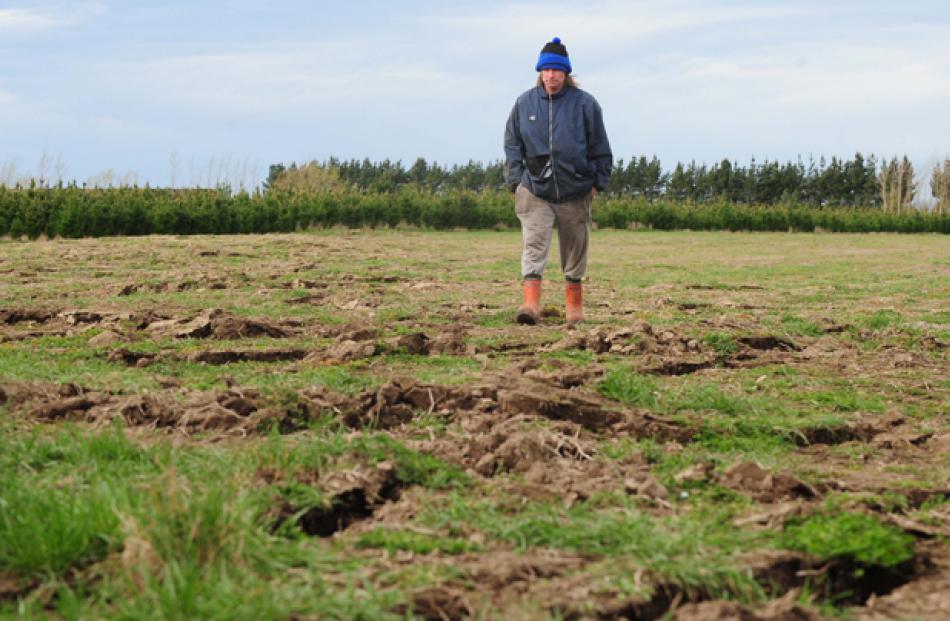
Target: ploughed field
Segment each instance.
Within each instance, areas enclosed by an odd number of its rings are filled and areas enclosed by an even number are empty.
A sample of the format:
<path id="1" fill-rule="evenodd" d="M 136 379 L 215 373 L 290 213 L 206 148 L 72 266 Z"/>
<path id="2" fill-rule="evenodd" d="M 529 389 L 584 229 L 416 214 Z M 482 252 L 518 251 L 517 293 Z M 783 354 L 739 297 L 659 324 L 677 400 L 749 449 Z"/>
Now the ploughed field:
<path id="1" fill-rule="evenodd" d="M 937 236 L 594 232 L 585 304 L 588 322 L 569 330 L 563 319 L 563 290 L 555 249 L 545 283 L 543 325 L 518 327 L 520 235 L 514 232 L 329 231 L 290 235 L 120 238 L 70 241 L 0 242 L 0 615 L 67 618 L 500 619 L 946 619 L 950 614 L 950 246 Z"/>

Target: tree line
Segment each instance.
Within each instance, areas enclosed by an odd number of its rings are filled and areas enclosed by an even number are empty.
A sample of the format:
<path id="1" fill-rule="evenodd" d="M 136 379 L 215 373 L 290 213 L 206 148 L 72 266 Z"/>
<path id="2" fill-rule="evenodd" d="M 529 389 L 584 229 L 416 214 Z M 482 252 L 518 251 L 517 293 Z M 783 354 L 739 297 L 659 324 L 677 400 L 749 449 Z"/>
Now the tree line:
<path id="1" fill-rule="evenodd" d="M 702 204 L 725 201 L 740 205 L 803 205 L 815 207 L 863 207 L 898 213 L 910 208 L 919 191 L 913 165 L 906 156 L 882 160 L 857 153 L 850 159 L 824 158 L 783 162 L 753 159 L 745 166 L 726 159 L 711 165 L 679 162 L 671 169 L 665 169 L 657 157 L 642 156 L 617 160 L 606 194 L 613 198 L 642 198 L 648 201 L 671 200 Z M 331 158 L 323 162 L 313 161 L 299 166 L 295 163 L 271 165 L 263 187 L 267 190 L 274 187 L 305 186 L 318 190 L 354 188 L 367 193 L 390 193 L 408 185 L 438 194 L 458 190 L 482 191 L 503 189 L 505 184 L 504 162 L 500 160 L 485 163 L 474 161 L 446 166 L 419 158 L 408 168 L 399 160 L 341 160 Z M 931 177 L 931 190 L 938 211 L 950 210 L 947 189 L 950 185 L 950 160 L 935 167 Z M 313 186 L 313 178 L 320 176 L 320 185 Z M 303 176 L 312 177 L 308 183 L 302 180 Z"/>
<path id="2" fill-rule="evenodd" d="M 391 192 L 329 191 L 315 192 L 283 187 L 278 179 L 271 191 L 232 192 L 227 189 L 108 188 L 87 190 L 74 184 L 49 187 L 8 188 L 0 185 L 0 236 L 35 239 L 42 236 L 72 238 L 123 235 L 175 234 L 237 234 L 291 232 L 314 227 L 366 228 L 411 226 L 437 230 L 518 228 L 512 197 L 505 191 L 454 190 L 437 193 L 408 184 Z M 722 200 L 701 204 L 663 199 L 652 200 L 642 197 L 599 197 L 594 203 L 592 214 L 596 227 L 623 228 L 752 231 L 792 231 L 940 233 L 950 234 L 950 212 L 940 213 L 911 210 L 900 213 L 853 207 L 812 207 L 804 205 L 745 205 Z"/>

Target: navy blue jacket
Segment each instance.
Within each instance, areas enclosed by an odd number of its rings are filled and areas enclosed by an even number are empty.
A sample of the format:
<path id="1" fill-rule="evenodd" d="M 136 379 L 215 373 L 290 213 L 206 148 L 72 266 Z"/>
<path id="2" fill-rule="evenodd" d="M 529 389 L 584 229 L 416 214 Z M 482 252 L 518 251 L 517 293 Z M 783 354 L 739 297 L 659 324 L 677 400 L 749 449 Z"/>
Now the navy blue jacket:
<path id="1" fill-rule="evenodd" d="M 592 95 L 577 88 L 565 86 L 561 91 L 551 96 L 540 86 L 529 90 L 519 96 L 508 119 L 505 132 L 506 182 L 509 187 L 516 187 L 520 182 L 534 195 L 552 202 L 561 202 L 587 195 L 594 186 L 601 192 L 607 187 L 613 164 L 613 157 L 607 137 L 601 108 Z"/>

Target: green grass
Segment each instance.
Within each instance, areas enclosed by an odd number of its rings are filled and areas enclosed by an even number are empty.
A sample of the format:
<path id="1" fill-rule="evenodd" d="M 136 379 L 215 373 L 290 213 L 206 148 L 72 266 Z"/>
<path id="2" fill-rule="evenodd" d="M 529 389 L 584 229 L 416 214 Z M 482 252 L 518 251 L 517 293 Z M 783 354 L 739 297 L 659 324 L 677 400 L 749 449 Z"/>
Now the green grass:
<path id="1" fill-rule="evenodd" d="M 781 322 L 783 327 L 787 333 L 792 335 L 811 336 L 815 337 L 820 336 L 824 333 L 821 327 L 809 320 L 805 319 L 789 314 L 784 314 L 781 318 Z"/>
<path id="2" fill-rule="evenodd" d="M 419 485 L 427 488 L 438 489 L 460 488 L 468 486 L 471 482 L 469 476 L 459 469 L 434 456 L 416 451 L 406 447 L 386 434 L 376 434 L 369 436 L 362 436 L 355 441 L 353 447 L 355 452 L 375 463 L 392 460 L 396 465 L 397 479 L 408 485 Z"/>
<path id="3" fill-rule="evenodd" d="M 680 376 L 650 375 L 651 355 L 541 350 L 569 335 L 562 321 L 551 319 L 531 328 L 512 323 L 518 302 L 519 233 L 333 230 L 287 235 L 42 241 L 28 244 L 0 240 L 8 270 L 0 273 L 0 307 L 97 308 L 185 317 L 215 306 L 237 315 L 299 321 L 299 335 L 283 339 L 149 339 L 133 320 L 121 325 L 134 338 L 123 347 L 171 355 L 144 369 L 106 361 L 110 347 L 91 348 L 86 341 L 100 330 L 0 342 L 0 386 L 14 396 L 17 381 L 70 382 L 123 395 L 162 390 L 160 382 L 173 375 L 189 390 L 221 390 L 227 382 L 261 391 L 260 406 L 287 418 L 245 437 L 187 436 L 163 430 L 40 423 L 12 399 L 0 406 L 0 574 L 40 588 L 0 603 L 0 617 L 159 619 L 407 619 L 415 592 L 439 584 L 479 602 L 492 598 L 477 577 L 501 555 L 546 556 L 553 550 L 578 559 L 561 579 L 590 588 L 590 598 L 555 611 L 553 601 L 530 599 L 546 578 L 525 576 L 526 597 L 503 601 L 477 618 L 549 619 L 605 615 L 598 605 L 648 597 L 652 588 L 669 583 L 691 597 L 733 599 L 752 604 L 784 594 L 756 583 L 746 566 L 749 553 L 788 548 L 848 567 L 900 567 L 908 552 L 907 538 L 874 516 L 850 517 L 849 507 L 901 514 L 938 527 L 947 505 L 939 495 L 914 510 L 908 490 L 944 488 L 950 476 L 944 456 L 904 463 L 895 451 L 869 442 L 803 448 L 813 429 L 834 428 L 868 416 L 900 411 L 911 424 L 946 433 L 950 383 L 939 374 L 950 354 L 928 338 L 950 339 L 944 267 L 950 263 L 946 240 L 929 236 L 808 235 L 595 230 L 585 300 L 589 320 L 579 331 L 634 326 L 641 321 L 698 339 L 723 362 L 739 351 L 738 338 L 747 334 L 785 334 L 804 347 L 820 340 L 819 355 L 775 352 L 744 369 L 722 364 Z M 438 385 L 503 384 L 532 368 L 551 374 L 576 368 L 603 371 L 602 379 L 570 390 L 596 391 L 630 416 L 664 416 L 695 435 L 675 441 L 607 427 L 581 429 L 531 414 L 508 427 L 509 412 L 417 411 L 405 427 L 349 429 L 330 408 L 312 419 L 298 391 L 312 385 L 353 396 L 399 376 Z M 385 352 L 346 364 L 300 362 L 202 365 L 172 358 L 205 349 L 286 348 L 321 350 L 331 345 L 341 324 L 374 329 L 380 342 L 417 331 L 433 336 L 462 323 L 466 342 L 489 347 L 479 356 Z M 722 470 L 749 460 L 771 472 L 790 471 L 805 481 L 871 481 L 866 488 L 828 496 L 816 513 L 770 531 L 735 527 L 734 520 L 768 510 L 754 495 L 718 483 Z M 326 506 L 338 497 L 323 486 L 331 478 L 362 475 L 384 461 L 390 463 L 402 500 L 380 508 L 386 520 L 360 523 L 329 538 L 308 536 L 288 513 Z M 484 478 L 469 470 L 487 449 L 496 451 L 512 429 L 582 443 L 592 460 L 546 456 L 541 470 L 558 484 L 536 484 L 527 472 L 499 472 Z M 233 288 L 112 295 L 125 284 L 154 282 L 221 280 Z M 663 502 L 627 494 L 623 480 L 648 473 L 669 490 Z M 283 286 L 298 278 L 322 282 L 322 302 L 287 304 L 307 292 Z M 561 304 L 557 249 L 552 252 L 545 304 Z M 836 592 L 807 591 L 829 616 L 844 614 Z M 676 474 L 698 464 L 710 469 L 704 480 L 677 483 Z M 76 330 L 56 323 L 47 326 L 5 325 L 3 337 L 41 329 Z M 852 326 L 840 334 L 820 330 L 828 321 Z M 340 308 L 353 299 L 372 300 L 372 307 Z M 910 365 L 894 363 L 904 351 L 916 354 Z M 570 499 L 568 491 L 599 490 Z"/>
<path id="4" fill-rule="evenodd" d="M 657 394 L 658 388 L 655 380 L 650 376 L 639 374 L 627 368 L 618 366 L 610 369 L 598 386 L 598 390 L 604 395 L 630 406 L 651 409 L 656 409 L 660 403 Z"/>
<path id="5" fill-rule="evenodd" d="M 536 548 L 555 548 L 611 557 L 654 572 L 658 580 L 672 582 L 688 589 L 753 600 L 761 597 L 762 590 L 747 573 L 743 572 L 734 555 L 738 550 L 767 544 L 771 535 L 740 531 L 731 526 L 729 508 L 711 512 L 702 510 L 676 518 L 657 519 L 627 503 L 611 507 L 598 507 L 596 502 L 581 503 L 568 509 L 551 504 L 531 503 L 522 506 L 517 513 L 509 514 L 487 500 L 468 500 L 454 495 L 445 507 L 433 507 L 422 517 L 423 523 L 448 532 L 465 532 L 474 528 L 495 539 L 507 542 L 520 550 Z"/>
<path id="6" fill-rule="evenodd" d="M 896 528 L 866 514 L 860 513 L 840 513 L 831 515 L 817 514 L 802 520 L 792 522 L 785 528 L 782 539 L 784 545 L 792 549 L 814 555 L 823 561 L 839 558 L 846 558 L 865 566 L 893 567 L 911 559 L 914 555 L 914 539 Z"/>
<path id="7" fill-rule="evenodd" d="M 901 323 L 903 319 L 900 313 L 892 310 L 878 310 L 872 314 L 864 317 L 862 324 L 870 330 L 881 330 L 893 326 L 897 326 Z"/>
<path id="8" fill-rule="evenodd" d="M 706 334 L 703 338 L 703 342 L 715 351 L 718 357 L 722 359 L 727 358 L 738 351 L 738 346 L 732 336 L 727 333 L 714 331 Z"/>
<path id="9" fill-rule="evenodd" d="M 430 534 L 411 531 L 377 528 L 359 536 L 355 544 L 357 548 L 375 548 L 384 549 L 392 553 L 399 551 L 407 551 L 424 555 L 436 552 L 452 555 L 481 550 L 480 546 L 463 539 L 453 538 L 443 538 Z"/>

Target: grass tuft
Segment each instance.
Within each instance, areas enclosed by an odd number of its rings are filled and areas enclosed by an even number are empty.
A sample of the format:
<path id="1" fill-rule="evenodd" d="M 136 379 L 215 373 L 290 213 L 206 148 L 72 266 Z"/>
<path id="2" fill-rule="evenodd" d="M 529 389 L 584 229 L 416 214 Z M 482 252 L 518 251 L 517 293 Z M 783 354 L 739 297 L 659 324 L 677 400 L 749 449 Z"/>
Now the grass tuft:
<path id="1" fill-rule="evenodd" d="M 801 521 L 791 522 L 786 526 L 783 536 L 783 542 L 789 548 L 817 556 L 824 561 L 839 558 L 848 558 L 861 565 L 870 566 L 893 567 L 911 559 L 914 555 L 914 538 L 896 528 L 864 513 L 841 513 L 830 515 L 817 514 Z"/>

